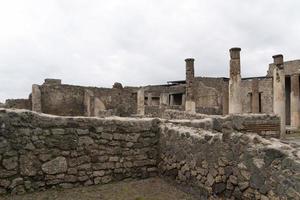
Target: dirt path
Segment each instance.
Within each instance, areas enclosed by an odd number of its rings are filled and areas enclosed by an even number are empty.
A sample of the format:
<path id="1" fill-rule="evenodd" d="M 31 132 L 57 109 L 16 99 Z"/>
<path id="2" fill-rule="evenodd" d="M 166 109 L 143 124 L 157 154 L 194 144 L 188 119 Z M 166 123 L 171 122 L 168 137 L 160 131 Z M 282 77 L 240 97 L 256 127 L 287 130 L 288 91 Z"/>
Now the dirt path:
<path id="1" fill-rule="evenodd" d="M 39 192 L 28 194 L 16 196 L 8 196 L 0 198 L 4 200 L 196 200 L 195 198 L 185 193 L 173 186 L 158 178 L 153 178 L 149 179 L 135 181 L 123 182 L 112 184 L 94 186 L 75 188 L 71 189 L 57 190 L 48 190 L 43 192 Z"/>

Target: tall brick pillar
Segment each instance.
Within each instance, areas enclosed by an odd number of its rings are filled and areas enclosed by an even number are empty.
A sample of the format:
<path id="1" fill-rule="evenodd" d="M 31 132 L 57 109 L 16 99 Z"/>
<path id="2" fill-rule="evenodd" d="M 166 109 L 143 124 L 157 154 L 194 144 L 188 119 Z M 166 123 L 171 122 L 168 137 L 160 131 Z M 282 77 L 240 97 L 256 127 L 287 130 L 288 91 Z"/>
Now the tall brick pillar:
<path id="1" fill-rule="evenodd" d="M 274 62 L 273 79 L 273 109 L 274 113 L 280 117 L 281 131 L 281 138 L 285 138 L 286 128 L 286 110 L 285 105 L 286 107 L 285 82 L 284 66 L 283 61 L 283 55 L 274 55 L 273 58 Z"/>
<path id="2" fill-rule="evenodd" d="M 229 90 L 229 114 L 240 113 L 242 113 L 242 109 L 241 92 L 241 73 L 240 54 L 241 48 L 231 48 L 230 51 L 230 71 Z"/>
<path id="3" fill-rule="evenodd" d="M 32 87 L 32 111 L 41 112 L 42 112 L 42 107 L 41 96 L 41 92 L 39 86 L 40 85 L 33 84 Z"/>
<path id="4" fill-rule="evenodd" d="M 193 91 L 194 79 L 194 59 L 192 58 L 187 58 L 189 59 L 185 59 L 186 65 L 186 98 L 185 107 L 185 111 L 189 112 L 196 113 L 196 108 L 195 99 Z"/>
<path id="5" fill-rule="evenodd" d="M 300 128 L 300 107 L 299 82 L 299 74 L 293 74 L 291 77 L 291 126 L 295 128 Z"/>
<path id="6" fill-rule="evenodd" d="M 251 109 L 252 113 L 259 113 L 259 82 L 257 78 L 256 78 L 252 80 L 252 102 Z"/>

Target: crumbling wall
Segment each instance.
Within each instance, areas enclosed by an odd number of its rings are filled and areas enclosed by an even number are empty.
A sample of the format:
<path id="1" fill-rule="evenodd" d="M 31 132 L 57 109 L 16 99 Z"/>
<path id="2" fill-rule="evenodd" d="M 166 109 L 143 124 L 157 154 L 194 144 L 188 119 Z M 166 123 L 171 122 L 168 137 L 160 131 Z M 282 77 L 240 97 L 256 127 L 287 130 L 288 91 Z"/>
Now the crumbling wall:
<path id="1" fill-rule="evenodd" d="M 4 106 L 7 108 L 23 109 L 31 110 L 31 103 L 30 99 L 7 99 Z"/>
<path id="2" fill-rule="evenodd" d="M 228 199 L 300 199 L 300 186 L 299 182 L 300 164 L 300 151 L 275 139 L 269 140 L 264 139 L 256 134 L 244 134 L 236 132 L 226 133 L 214 132 L 207 130 L 175 125 L 171 124 L 161 124 L 160 145 L 160 160 L 158 165 L 161 176 L 171 181 L 175 181 L 185 190 L 196 195 L 200 199 L 213 199 L 217 198 Z"/>
<path id="3" fill-rule="evenodd" d="M 178 183 L 182 188 L 194 193 L 200 197 L 213 199 L 214 197 L 244 199 L 299 199 L 300 150 L 276 139 L 265 139 L 253 132 L 261 133 L 255 124 L 261 124 L 265 122 L 279 124 L 278 117 L 270 115 L 245 115 L 213 116 L 202 115 L 186 116 L 195 119 L 153 119 L 149 118 L 141 119 L 115 117 L 111 118 L 61 117 L 27 111 L 0 109 L 0 194 L 13 193 L 22 193 L 56 187 L 69 188 L 84 185 L 102 184 L 129 178 L 145 178 L 159 174 L 169 180 Z"/>
<path id="4" fill-rule="evenodd" d="M 202 127 L 201 123 L 209 123 L 210 130 L 217 131 L 225 133 L 232 132 L 237 131 L 235 132 L 248 133 L 256 133 L 263 137 L 268 138 L 274 137 L 279 139 L 280 135 L 280 120 L 278 116 L 269 114 L 239 114 L 222 116 L 214 115 L 208 115 L 196 113 L 196 114 L 191 113 L 182 111 L 170 110 L 165 110 L 162 116 L 165 119 L 171 120 L 171 122 L 183 125 L 187 126 L 198 127 Z M 203 119 L 205 121 L 200 121 Z"/>
<path id="5" fill-rule="evenodd" d="M 84 185 L 102 184 L 127 178 L 144 178 L 156 175 L 156 164 L 158 152 L 157 144 L 158 140 L 158 121 L 153 119 L 127 119 L 115 118 L 103 119 L 78 117 L 72 118 L 42 115 L 31 112 L 18 111 L 18 112 L 2 109 L 0 109 L 0 194 L 11 193 L 22 193 L 56 187 L 69 188 Z"/>

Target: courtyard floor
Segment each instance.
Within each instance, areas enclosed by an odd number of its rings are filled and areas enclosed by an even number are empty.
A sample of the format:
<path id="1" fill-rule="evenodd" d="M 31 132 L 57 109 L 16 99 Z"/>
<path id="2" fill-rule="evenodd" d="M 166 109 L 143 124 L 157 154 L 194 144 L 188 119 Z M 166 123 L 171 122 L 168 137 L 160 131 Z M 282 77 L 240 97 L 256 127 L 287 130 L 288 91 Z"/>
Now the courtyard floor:
<path id="1" fill-rule="evenodd" d="M 122 182 L 111 184 L 82 187 L 70 189 L 56 190 L 52 189 L 45 191 L 32 193 L 23 195 L 11 196 L 0 197 L 0 199 L 5 200 L 197 200 L 189 194 L 183 192 L 174 186 L 170 184 L 159 178 L 149 178 L 151 179 L 129 181 L 127 182 Z"/>

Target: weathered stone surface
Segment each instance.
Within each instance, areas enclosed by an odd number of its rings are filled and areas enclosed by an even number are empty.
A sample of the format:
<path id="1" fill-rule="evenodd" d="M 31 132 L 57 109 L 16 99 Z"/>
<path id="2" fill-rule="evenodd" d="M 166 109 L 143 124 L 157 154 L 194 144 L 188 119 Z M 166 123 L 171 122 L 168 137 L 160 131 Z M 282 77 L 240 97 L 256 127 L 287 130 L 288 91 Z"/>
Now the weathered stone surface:
<path id="1" fill-rule="evenodd" d="M 149 119 L 124 119 L 114 118 L 110 119 L 92 118 L 51 117 L 28 112 L 0 112 L 0 120 L 4 119 L 6 126 L 0 130 L 5 132 L 5 139 L 1 140 L 3 148 L 0 148 L 0 188 L 4 188 L 3 192 L 20 193 L 52 187 L 76 187 L 81 185 L 100 184 L 118 181 L 129 178 L 143 178 L 160 175 L 176 182 L 192 191 L 201 192 L 200 196 L 210 197 L 214 195 L 218 197 L 242 199 L 255 199 L 287 197 L 297 199 L 299 187 L 299 163 L 298 150 L 288 144 L 284 144 L 277 140 L 270 140 L 264 139 L 253 133 L 247 134 L 238 130 L 246 127 L 243 119 L 257 121 L 256 117 L 231 116 L 229 117 L 215 118 L 220 126 L 218 131 L 213 128 L 213 120 L 207 118 L 202 121 L 168 121 Z M 227 132 L 222 133 L 224 124 L 228 125 Z M 12 157 L 17 159 L 17 166 L 15 167 Z M 33 144 L 34 148 L 28 148 L 28 144 Z M 275 145 L 278 149 L 274 150 Z"/>
<path id="2" fill-rule="evenodd" d="M 38 170 L 40 169 L 40 165 L 41 165 L 37 157 L 31 153 L 27 153 L 29 154 L 21 155 L 20 158 L 20 171 L 21 175 L 28 176 L 33 176 L 37 175 Z"/>
<path id="3" fill-rule="evenodd" d="M 42 165 L 42 170 L 47 174 L 54 174 L 63 173 L 67 171 L 67 163 L 66 158 L 62 157 L 58 157 Z"/>
<path id="4" fill-rule="evenodd" d="M 5 169 L 10 170 L 15 169 L 18 165 L 18 158 L 16 157 L 13 157 L 9 158 L 3 159 L 2 164 L 3 165 Z"/>

